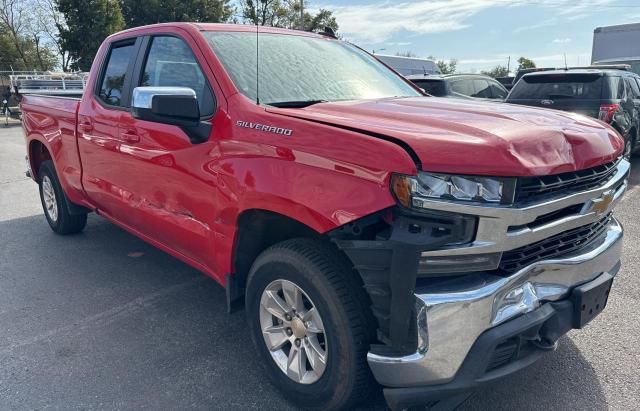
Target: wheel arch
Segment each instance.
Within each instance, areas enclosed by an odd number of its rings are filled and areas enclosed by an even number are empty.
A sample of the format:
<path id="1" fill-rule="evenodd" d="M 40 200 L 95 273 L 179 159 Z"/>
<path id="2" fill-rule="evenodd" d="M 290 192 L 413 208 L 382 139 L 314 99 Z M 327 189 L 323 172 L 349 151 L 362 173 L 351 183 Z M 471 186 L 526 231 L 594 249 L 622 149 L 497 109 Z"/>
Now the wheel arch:
<path id="1" fill-rule="evenodd" d="M 39 182 L 39 171 L 41 164 L 45 161 L 49 160 L 55 163 L 50 151 L 46 144 L 35 138 L 30 140 L 28 150 L 29 165 L 32 173 L 32 178 L 37 182 Z"/>
<path id="2" fill-rule="evenodd" d="M 294 238 L 323 238 L 322 233 L 295 219 L 280 213 L 264 209 L 246 209 L 237 218 L 237 228 L 232 250 L 232 273 L 228 276 L 226 285 L 228 309 L 243 307 L 244 301 L 244 291 L 248 274 L 253 263 L 260 253 L 274 244 Z"/>

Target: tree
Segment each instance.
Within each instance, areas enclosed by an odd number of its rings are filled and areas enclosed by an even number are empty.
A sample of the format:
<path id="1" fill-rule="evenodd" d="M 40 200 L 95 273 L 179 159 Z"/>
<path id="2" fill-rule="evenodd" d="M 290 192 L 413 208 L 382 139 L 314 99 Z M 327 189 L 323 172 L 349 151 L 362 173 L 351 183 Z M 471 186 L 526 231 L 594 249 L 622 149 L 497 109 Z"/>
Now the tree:
<path id="1" fill-rule="evenodd" d="M 531 60 L 527 58 L 523 57 L 520 57 L 517 61 L 519 65 L 518 70 L 533 68 L 536 68 L 536 64 Z"/>
<path id="2" fill-rule="evenodd" d="M 42 39 L 42 35 L 34 11 L 34 4 L 27 0 L 0 0 L 0 66 L 5 70 L 14 70 L 18 71 L 27 70 L 49 70 L 54 68 L 56 64 L 54 55 Z"/>
<path id="3" fill-rule="evenodd" d="M 18 43 L 21 53 L 19 53 L 14 40 L 7 30 L 4 29 L 0 23 L 0 71 L 16 71 L 51 70 L 56 67 L 56 57 L 48 48 L 35 45 L 32 39 L 20 36 L 18 38 Z"/>
<path id="4" fill-rule="evenodd" d="M 320 9 L 317 14 L 313 15 L 309 13 L 304 13 L 304 29 L 309 31 L 313 31 L 324 30 L 325 27 L 330 27 L 336 34 L 339 27 L 335 17 L 333 15 L 332 11 L 324 9 Z"/>
<path id="5" fill-rule="evenodd" d="M 22 0 L 0 0 L 0 21 L 2 33 L 6 33 L 6 39 L 12 43 L 12 46 L 24 65 L 30 65 L 25 53 L 24 46 L 24 40 L 29 18 L 26 2 Z"/>
<path id="6" fill-rule="evenodd" d="M 400 57 L 404 57 L 411 58 L 417 57 L 417 54 L 416 54 L 411 51 L 406 51 L 402 52 L 396 52 L 395 55 Z"/>
<path id="7" fill-rule="evenodd" d="M 457 66 L 457 59 L 450 59 L 448 62 L 441 60 L 436 61 L 436 64 L 442 74 L 452 74 L 456 72 Z"/>
<path id="8" fill-rule="evenodd" d="M 147 0 L 143 1 L 137 0 L 120 0 L 120 3 L 125 23 L 127 27 L 135 27 L 149 24 L 167 22 L 224 22 L 228 21 L 234 11 L 227 0 Z"/>
<path id="9" fill-rule="evenodd" d="M 5 63 L 12 67 L 17 66 L 27 70 L 49 70 L 56 64 L 52 60 L 52 54 L 48 47 L 42 40 L 42 34 L 34 10 L 38 4 L 27 0 L 0 0 L 0 32 L 3 37 L 3 44 L 4 52 L 14 56 L 10 63 L 8 57 L 4 57 Z"/>
<path id="10" fill-rule="evenodd" d="M 243 18 L 246 22 L 255 25 L 269 26 L 293 29 L 301 29 L 309 31 L 315 31 L 330 27 L 336 32 L 338 31 L 338 24 L 331 10 L 321 9 L 314 15 L 308 12 L 304 12 L 304 18 L 302 22 L 300 16 L 300 0 L 241 0 L 240 2 Z M 308 7 L 308 3 L 305 3 L 306 7 Z"/>
<path id="11" fill-rule="evenodd" d="M 429 55 L 427 59 L 433 60 L 438 68 L 442 74 L 452 74 L 456 72 L 457 66 L 457 59 L 450 59 L 448 62 L 443 59 L 437 59 L 433 55 Z"/>
<path id="12" fill-rule="evenodd" d="M 57 28 L 60 34 L 63 49 L 68 52 L 71 60 L 71 68 L 88 71 L 100 45 L 107 36 L 124 28 L 124 21 L 118 0 L 56 0 L 58 10 L 63 14 L 66 25 L 59 24 Z"/>
<path id="13" fill-rule="evenodd" d="M 69 68 L 71 62 L 69 52 L 64 48 L 64 44 L 59 31 L 58 27 L 66 27 L 66 23 L 63 16 L 58 10 L 55 0 L 39 0 L 34 6 L 34 14 L 42 37 L 44 41 L 58 56 L 61 69 L 66 72 Z"/>
<path id="14" fill-rule="evenodd" d="M 484 70 L 480 73 L 494 78 L 500 77 L 504 77 L 508 76 L 509 72 L 506 66 L 498 65 L 493 68 L 487 71 Z"/>

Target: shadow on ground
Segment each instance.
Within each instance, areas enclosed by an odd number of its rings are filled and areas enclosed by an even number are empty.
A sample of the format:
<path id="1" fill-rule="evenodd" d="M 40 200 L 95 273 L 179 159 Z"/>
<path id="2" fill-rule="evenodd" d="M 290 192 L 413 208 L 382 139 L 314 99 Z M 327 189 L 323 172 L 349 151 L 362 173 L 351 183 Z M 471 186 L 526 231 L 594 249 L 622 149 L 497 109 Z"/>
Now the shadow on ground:
<path id="1" fill-rule="evenodd" d="M 66 409 L 237 409 L 294 410 L 264 378 L 249 338 L 243 312 L 226 314 L 224 290 L 217 283 L 175 259 L 95 216 L 91 216 L 84 234 L 67 237 L 55 236 L 47 226 L 42 215 L 0 222 L 0 390 L 3 406 L 9 409 L 61 408 Z M 485 388 L 461 406 L 463 410 L 490 409 L 536 409 L 549 408 L 606 409 L 606 403 L 595 373 L 569 338 L 564 338 L 559 349 L 528 370 Z M 362 409 L 386 409 L 379 389 Z"/>

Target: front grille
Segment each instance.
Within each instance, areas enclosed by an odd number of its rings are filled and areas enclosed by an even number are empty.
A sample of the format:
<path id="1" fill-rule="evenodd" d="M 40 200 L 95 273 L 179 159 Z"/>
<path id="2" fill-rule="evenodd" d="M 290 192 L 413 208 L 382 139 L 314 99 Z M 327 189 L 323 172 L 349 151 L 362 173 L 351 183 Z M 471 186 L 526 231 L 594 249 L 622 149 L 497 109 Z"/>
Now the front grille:
<path id="1" fill-rule="evenodd" d="M 603 185 L 611 179 L 617 170 L 618 160 L 592 168 L 573 172 L 546 176 L 530 177 L 523 177 L 518 179 L 518 184 L 516 189 L 515 202 L 520 203 L 532 202 L 538 200 L 543 199 L 547 200 L 552 197 L 574 193 L 591 189 Z"/>
<path id="2" fill-rule="evenodd" d="M 607 216 L 591 224 L 576 228 L 532 244 L 510 251 L 504 252 L 499 267 L 503 272 L 510 273 L 516 272 L 524 267 L 541 260 L 555 258 L 572 252 L 580 249 L 586 246 L 592 241 L 600 236 L 606 229 L 612 217 L 610 213 Z"/>

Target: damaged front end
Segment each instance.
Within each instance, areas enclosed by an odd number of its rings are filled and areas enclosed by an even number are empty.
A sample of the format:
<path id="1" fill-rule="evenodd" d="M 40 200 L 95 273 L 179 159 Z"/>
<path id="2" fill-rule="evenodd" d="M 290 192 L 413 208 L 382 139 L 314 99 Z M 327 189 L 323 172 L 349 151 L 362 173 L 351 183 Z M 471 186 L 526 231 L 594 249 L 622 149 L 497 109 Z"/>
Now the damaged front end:
<path id="1" fill-rule="evenodd" d="M 334 241 L 348 256 L 363 279 L 364 284 L 372 303 L 372 311 L 378 322 L 378 339 L 382 344 L 372 346 L 371 352 L 382 355 L 399 356 L 426 349 L 428 340 L 425 336 L 426 328 L 418 329 L 415 319 L 418 315 L 414 295 L 417 277 L 428 273 L 430 268 L 421 257 L 421 252 L 460 245 L 472 241 L 476 228 L 476 218 L 447 213 L 417 213 L 395 207 L 348 224 L 330 233 Z"/>
<path id="2" fill-rule="evenodd" d="M 371 346 L 367 360 L 377 381 L 386 387 L 385 396 L 394 409 L 440 399 L 513 372 L 530 364 L 555 345 L 556 341 L 570 329 L 583 327 L 605 308 L 612 282 L 620 269 L 623 229 L 611 213 L 626 191 L 630 164 L 625 160 L 618 160 L 588 170 L 549 176 L 506 179 L 459 176 L 403 177 L 390 183 L 399 205 L 346 225 L 328 234 L 350 259 L 362 278 L 378 323 L 378 344 Z"/>

